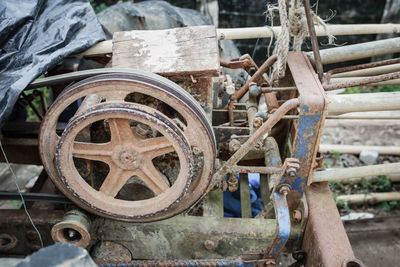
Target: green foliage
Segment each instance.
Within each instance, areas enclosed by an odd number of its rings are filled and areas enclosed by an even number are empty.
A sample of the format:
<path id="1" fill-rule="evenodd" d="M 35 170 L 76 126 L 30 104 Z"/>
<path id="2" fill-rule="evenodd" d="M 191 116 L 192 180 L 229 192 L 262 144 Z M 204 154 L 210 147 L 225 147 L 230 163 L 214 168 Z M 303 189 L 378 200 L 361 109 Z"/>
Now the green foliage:
<path id="1" fill-rule="evenodd" d="M 96 0 L 89 0 L 90 5 L 91 5 L 95 12 L 97 14 L 101 12 L 107 8 L 107 5 L 104 3 L 98 4 L 94 1 Z"/>
<path id="2" fill-rule="evenodd" d="M 50 95 L 49 91 L 46 86 L 41 88 L 28 90 L 25 90 L 24 93 L 28 96 L 33 93 L 33 91 L 37 90 L 38 91 L 44 92 L 45 100 L 46 98 L 46 103 L 49 103 Z M 32 122 L 36 121 L 40 121 L 39 117 L 36 114 L 31 107 L 27 104 L 25 108 L 26 108 L 27 112 L 27 121 L 32 121 Z M 42 110 L 40 98 L 39 97 L 35 97 L 35 98 L 32 102 L 33 106 L 41 113 Z"/>
<path id="3" fill-rule="evenodd" d="M 400 91 L 400 85 L 381 85 L 377 86 L 368 86 L 358 87 L 360 86 L 355 87 L 351 87 L 347 88 L 344 94 L 349 94 L 366 93 L 385 92 L 391 92 Z"/>
<path id="4" fill-rule="evenodd" d="M 400 206 L 399 205 L 397 201 L 391 201 L 387 202 L 383 202 L 378 205 L 378 209 L 382 210 L 383 211 L 389 211 L 395 209 L 396 209 Z"/>
<path id="5" fill-rule="evenodd" d="M 333 150 L 331 151 L 330 152 L 334 158 L 339 159 L 340 159 L 341 154 L 337 151 Z"/>
<path id="6" fill-rule="evenodd" d="M 391 191 L 392 187 L 392 184 L 390 178 L 387 176 L 378 176 L 376 182 L 375 187 L 374 185 L 376 191 Z"/>
<path id="7" fill-rule="evenodd" d="M 344 184 L 340 182 L 333 182 L 332 185 L 335 190 L 340 191 L 344 188 Z"/>
<path id="8" fill-rule="evenodd" d="M 336 201 L 337 206 L 343 208 L 345 208 L 343 209 L 347 212 L 345 213 L 350 213 L 351 211 L 350 207 L 349 207 L 348 203 L 342 200 L 337 200 L 339 201 Z"/>

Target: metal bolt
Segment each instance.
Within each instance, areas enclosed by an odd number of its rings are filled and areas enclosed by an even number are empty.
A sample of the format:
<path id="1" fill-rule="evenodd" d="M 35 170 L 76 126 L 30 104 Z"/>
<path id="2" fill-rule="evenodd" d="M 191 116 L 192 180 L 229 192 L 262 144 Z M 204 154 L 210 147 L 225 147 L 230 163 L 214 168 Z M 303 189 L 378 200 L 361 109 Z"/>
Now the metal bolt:
<path id="1" fill-rule="evenodd" d="M 302 215 L 301 211 L 298 210 L 294 210 L 292 215 L 294 223 L 296 223 L 296 224 L 301 222 L 302 218 Z"/>
<path id="2" fill-rule="evenodd" d="M 255 117 L 253 121 L 253 125 L 255 128 L 259 128 L 263 123 L 263 119 L 261 117 L 257 117 L 256 118 Z"/>
<path id="3" fill-rule="evenodd" d="M 204 244 L 205 248 L 208 250 L 213 250 L 215 246 L 214 242 L 210 240 L 206 240 Z"/>
<path id="4" fill-rule="evenodd" d="M 289 193 L 291 189 L 290 185 L 283 185 L 279 188 L 278 193 L 285 196 Z"/>
<path id="5" fill-rule="evenodd" d="M 241 144 L 239 140 L 235 139 L 231 139 L 229 143 L 229 151 L 232 152 L 232 153 L 237 151 L 241 146 Z"/>

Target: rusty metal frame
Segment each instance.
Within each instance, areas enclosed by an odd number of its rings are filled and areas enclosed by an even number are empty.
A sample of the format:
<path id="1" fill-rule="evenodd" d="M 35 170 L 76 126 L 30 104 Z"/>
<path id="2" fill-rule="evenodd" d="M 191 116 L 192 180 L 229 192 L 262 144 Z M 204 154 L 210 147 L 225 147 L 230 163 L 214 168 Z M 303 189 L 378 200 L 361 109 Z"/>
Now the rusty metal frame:
<path id="1" fill-rule="evenodd" d="M 355 258 L 354 254 L 347 236 L 330 189 L 327 182 L 315 183 L 307 187 L 306 194 L 309 212 L 308 222 L 304 234 L 302 248 L 307 255 L 306 267 L 322 266 L 327 267 L 334 267 L 341 266 L 345 267 L 356 266 L 364 266 L 361 262 Z"/>
<path id="2" fill-rule="evenodd" d="M 327 106 L 327 98 L 321 83 L 318 78 L 310 62 L 305 54 L 301 52 L 290 52 L 288 56 L 288 65 L 294 81 L 299 93 L 299 115 L 296 132 L 293 145 L 292 153 L 291 157 L 296 158 L 300 161 L 300 167 L 297 172 L 295 181 L 292 184 L 292 190 L 288 197 L 289 201 L 289 206 L 291 210 L 297 207 L 306 188 L 311 182 L 310 178 L 313 168 L 313 163 L 315 160 L 318 149 L 320 139 L 322 132 L 323 124 Z"/>

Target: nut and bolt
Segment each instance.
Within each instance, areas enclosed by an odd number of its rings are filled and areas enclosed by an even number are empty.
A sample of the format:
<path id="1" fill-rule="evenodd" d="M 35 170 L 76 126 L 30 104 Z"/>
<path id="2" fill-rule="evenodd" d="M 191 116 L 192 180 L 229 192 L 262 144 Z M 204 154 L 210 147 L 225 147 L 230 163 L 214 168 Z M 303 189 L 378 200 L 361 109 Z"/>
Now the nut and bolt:
<path id="1" fill-rule="evenodd" d="M 205 248 L 208 250 L 213 250 L 215 246 L 214 242 L 210 240 L 206 240 L 204 243 Z"/>
<path id="2" fill-rule="evenodd" d="M 254 128 L 259 128 L 263 123 L 263 119 L 260 117 L 256 117 L 255 119 L 254 117 L 253 124 Z"/>
<path id="3" fill-rule="evenodd" d="M 278 190 L 278 193 L 285 196 L 291 191 L 291 186 L 286 184 L 282 185 L 281 185 Z"/>
<path id="4" fill-rule="evenodd" d="M 296 222 L 296 224 L 300 223 L 302 219 L 302 215 L 301 211 L 298 210 L 294 210 L 292 214 L 293 220 L 295 224 Z"/>
<path id="5" fill-rule="evenodd" d="M 239 140 L 235 139 L 231 139 L 229 143 L 229 151 L 232 153 L 237 151 L 241 146 L 241 142 Z"/>
<path id="6" fill-rule="evenodd" d="M 231 174 L 229 179 L 227 183 L 228 190 L 229 192 L 233 192 L 237 191 L 239 186 L 238 184 L 238 180 L 236 178 L 236 174 Z"/>

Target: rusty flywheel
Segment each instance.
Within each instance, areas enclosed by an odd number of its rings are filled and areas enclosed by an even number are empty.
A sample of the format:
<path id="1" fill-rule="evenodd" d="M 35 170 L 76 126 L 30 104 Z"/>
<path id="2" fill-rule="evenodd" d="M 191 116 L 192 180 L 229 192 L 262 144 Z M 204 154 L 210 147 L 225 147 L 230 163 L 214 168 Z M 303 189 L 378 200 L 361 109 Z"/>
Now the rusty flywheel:
<path id="1" fill-rule="evenodd" d="M 105 74 L 83 80 L 69 87 L 56 99 L 43 120 L 40 133 L 40 151 L 43 163 L 49 175 L 60 190 L 79 206 L 98 215 L 126 221 L 153 221 L 167 218 L 180 213 L 192 206 L 204 195 L 210 183 L 214 171 L 215 149 L 215 139 L 210 125 L 204 112 L 196 100 L 175 83 L 157 75 L 136 71 L 129 74 Z M 108 165 L 108 171 L 97 186 L 79 171 L 79 161 L 87 162 L 92 161 Z M 133 180 L 150 189 L 152 195 L 144 199 L 128 199 L 119 197 L 121 189 Z M 172 179 L 163 174 L 160 169 L 155 167 L 155 158 L 173 153 L 178 161 L 176 177 Z M 81 141 L 84 132 L 100 121 L 110 137 L 102 142 L 94 142 L 87 138 Z M 57 124 L 61 113 L 74 103 L 82 99 L 82 103 L 61 134 L 57 132 Z M 136 130 L 140 127 L 150 129 L 151 136 L 138 134 Z M 150 99 L 146 104 L 137 99 Z"/>

